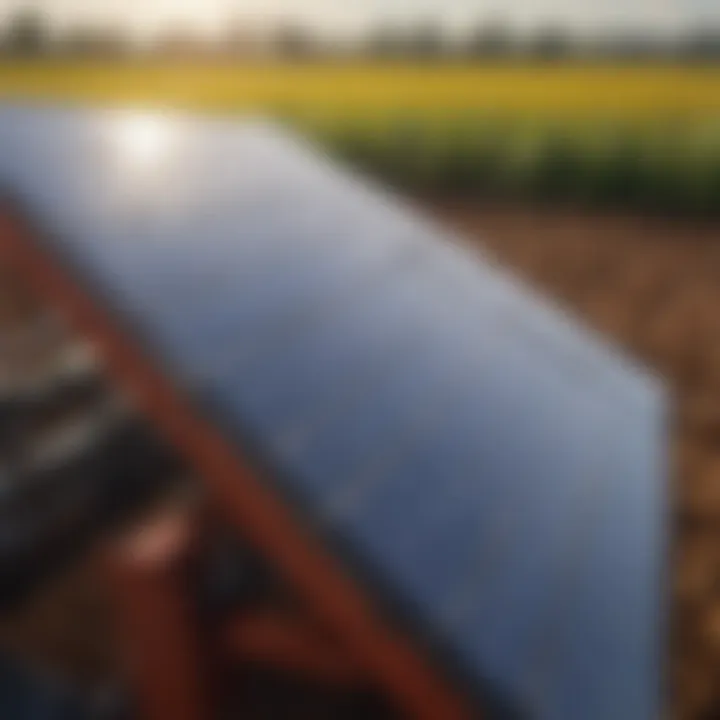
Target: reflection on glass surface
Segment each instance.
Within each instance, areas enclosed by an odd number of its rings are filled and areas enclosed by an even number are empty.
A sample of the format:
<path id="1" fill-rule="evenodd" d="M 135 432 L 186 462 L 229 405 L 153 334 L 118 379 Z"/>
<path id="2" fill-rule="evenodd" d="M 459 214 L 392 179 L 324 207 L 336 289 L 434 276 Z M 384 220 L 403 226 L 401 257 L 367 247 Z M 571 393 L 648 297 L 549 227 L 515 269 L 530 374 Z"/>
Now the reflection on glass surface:
<path id="1" fill-rule="evenodd" d="M 158 212 L 169 222 L 183 206 L 187 206 L 189 202 L 187 182 L 194 174 L 187 169 L 186 138 L 177 121 L 159 114 L 148 114 L 124 111 L 115 114 L 103 129 L 103 147 L 107 157 L 107 186 L 110 202 L 115 204 L 122 215 L 130 214 L 136 220 L 148 213 L 158 219 Z"/>
<path id="2" fill-rule="evenodd" d="M 161 117 L 149 115 L 127 115 L 120 118 L 113 127 L 111 140 L 119 160 L 123 163 L 140 172 L 153 171 L 160 169 L 165 164 L 172 151 L 174 135 L 172 125 Z"/>

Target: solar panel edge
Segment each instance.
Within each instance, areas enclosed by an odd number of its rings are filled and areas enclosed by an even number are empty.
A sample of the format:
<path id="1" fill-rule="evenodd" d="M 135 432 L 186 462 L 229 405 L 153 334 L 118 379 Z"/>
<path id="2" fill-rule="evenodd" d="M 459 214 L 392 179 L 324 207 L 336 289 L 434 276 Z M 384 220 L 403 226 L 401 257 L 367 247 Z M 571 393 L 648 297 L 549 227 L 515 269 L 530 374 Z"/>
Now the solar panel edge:
<path id="1" fill-rule="evenodd" d="M 429 215 L 421 204 L 410 200 L 398 191 L 384 185 L 358 170 L 344 166 L 344 176 L 350 186 L 361 191 L 374 201 L 388 205 L 391 210 L 406 217 L 411 222 L 419 227 L 424 226 L 438 241 L 446 244 L 475 265 L 486 265 L 505 282 L 511 283 L 513 288 L 537 303 L 545 314 L 556 314 L 598 352 L 612 355 L 625 373 L 641 386 L 641 392 L 653 395 L 662 394 L 665 385 L 661 378 L 649 367 L 612 340 L 591 329 L 565 305 L 551 298 L 533 283 L 526 279 L 521 280 L 512 274 L 494 253 L 485 244 L 480 248 L 461 233 L 440 225 L 437 219 Z M 329 153 L 318 143 L 299 133 L 277 124 L 270 127 L 275 133 L 281 132 L 284 140 L 292 140 L 308 160 L 321 158 L 328 168 L 340 179 L 341 173 Z"/>

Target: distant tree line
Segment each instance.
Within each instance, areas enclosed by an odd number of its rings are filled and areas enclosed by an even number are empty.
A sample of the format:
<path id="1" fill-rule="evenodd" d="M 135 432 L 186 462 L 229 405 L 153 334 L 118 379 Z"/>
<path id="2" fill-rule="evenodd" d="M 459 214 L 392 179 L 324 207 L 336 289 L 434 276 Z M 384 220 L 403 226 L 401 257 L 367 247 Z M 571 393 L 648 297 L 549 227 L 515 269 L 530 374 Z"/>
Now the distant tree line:
<path id="1" fill-rule="evenodd" d="M 581 38 L 559 25 L 547 25 L 525 34 L 514 32 L 511 26 L 499 21 L 482 21 L 462 37 L 448 36 L 440 22 L 430 19 L 411 25 L 380 23 L 351 43 L 321 36 L 309 26 L 289 20 L 277 23 L 270 31 L 261 33 L 236 21 L 229 22 L 225 33 L 212 40 L 200 37 L 187 30 L 169 29 L 141 49 L 122 28 L 80 25 L 53 32 L 44 15 L 25 9 L 10 17 L 0 32 L 0 53 L 6 57 L 27 58 L 54 56 L 121 57 L 144 53 L 172 57 L 255 56 L 260 54 L 289 59 L 303 59 L 344 56 L 383 60 L 403 59 L 440 60 L 474 59 L 488 61 L 523 59 L 548 62 L 572 59 L 603 59 L 625 61 L 720 61 L 720 27 L 700 27 L 673 38 L 662 38 L 652 33 L 615 33 L 593 39 Z"/>

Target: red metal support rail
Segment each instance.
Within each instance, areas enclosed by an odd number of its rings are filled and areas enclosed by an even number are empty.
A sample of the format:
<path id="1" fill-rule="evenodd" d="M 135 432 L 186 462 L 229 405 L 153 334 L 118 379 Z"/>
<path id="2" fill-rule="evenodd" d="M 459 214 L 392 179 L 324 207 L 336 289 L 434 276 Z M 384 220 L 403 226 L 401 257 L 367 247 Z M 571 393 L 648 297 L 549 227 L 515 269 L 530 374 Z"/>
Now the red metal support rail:
<path id="1" fill-rule="evenodd" d="M 309 608 L 313 608 L 331 636 L 337 637 L 347 652 L 407 716 L 432 720 L 452 720 L 478 716 L 465 697 L 443 675 L 443 669 L 430 662 L 420 647 L 388 622 L 369 597 L 313 535 L 305 529 L 248 464 L 239 449 L 229 444 L 213 427 L 197 416 L 188 402 L 136 344 L 83 289 L 79 279 L 73 278 L 38 242 L 27 218 L 22 217 L 9 205 L 0 210 L 0 260 L 12 265 L 30 284 L 66 316 L 76 330 L 93 341 L 113 378 L 135 398 L 139 407 L 205 481 L 218 506 L 253 545 L 279 571 Z"/>
<path id="2" fill-rule="evenodd" d="M 119 624 L 121 649 L 141 717 L 145 720 L 208 720 L 213 716 L 212 710 L 214 695 L 210 688 L 210 674 L 209 659 L 190 584 L 192 573 L 191 569 L 197 550 L 191 520 L 175 511 L 142 526 L 113 545 L 105 555 L 104 568 L 108 578 Z"/>

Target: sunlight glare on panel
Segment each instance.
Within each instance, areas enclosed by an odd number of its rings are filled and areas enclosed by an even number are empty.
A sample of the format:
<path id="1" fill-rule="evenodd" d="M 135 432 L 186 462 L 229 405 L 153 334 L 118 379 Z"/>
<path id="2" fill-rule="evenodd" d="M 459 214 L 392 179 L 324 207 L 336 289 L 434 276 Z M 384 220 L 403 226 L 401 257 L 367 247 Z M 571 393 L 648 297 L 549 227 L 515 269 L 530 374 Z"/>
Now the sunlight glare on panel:
<path id="1" fill-rule="evenodd" d="M 122 116 L 112 127 L 112 138 L 113 148 L 120 162 L 139 173 L 154 172 L 160 170 L 167 162 L 176 143 L 176 139 L 172 124 L 158 116 L 137 114 Z"/>

